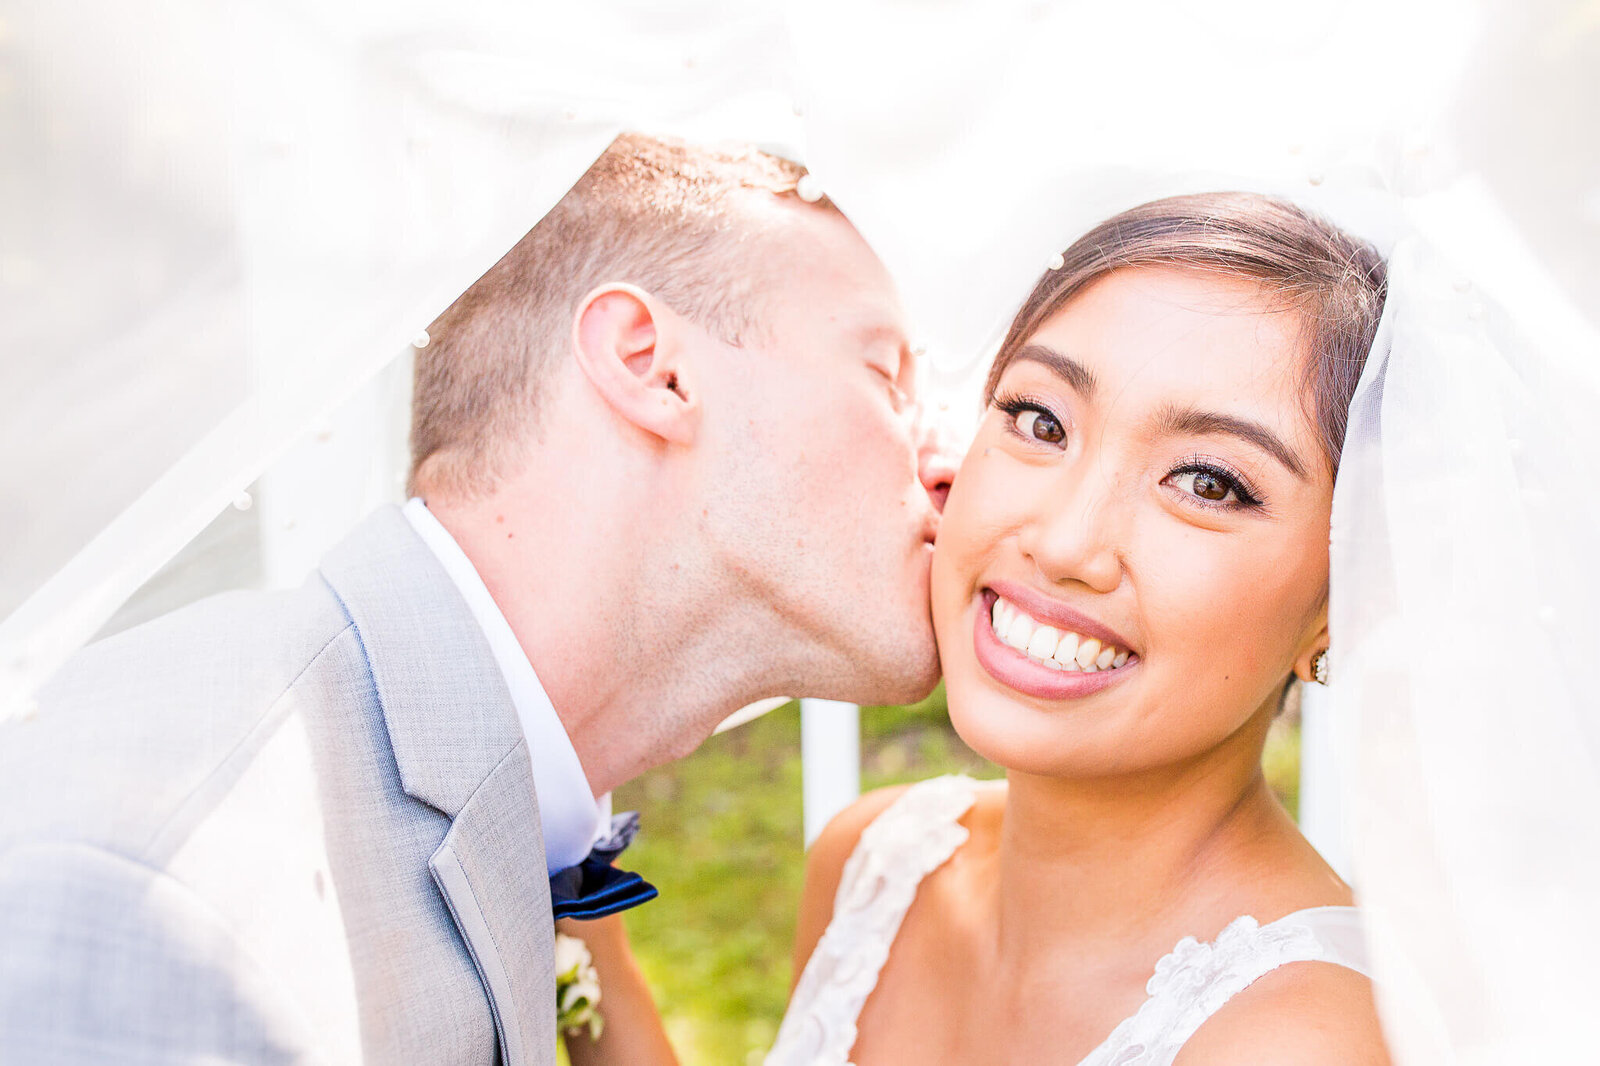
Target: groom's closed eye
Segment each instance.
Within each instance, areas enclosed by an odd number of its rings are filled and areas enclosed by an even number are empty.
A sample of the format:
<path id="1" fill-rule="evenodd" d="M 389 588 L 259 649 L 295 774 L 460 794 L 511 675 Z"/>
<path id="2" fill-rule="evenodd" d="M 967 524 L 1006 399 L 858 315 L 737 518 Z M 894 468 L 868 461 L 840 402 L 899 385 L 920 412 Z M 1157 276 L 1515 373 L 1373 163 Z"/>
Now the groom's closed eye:
<path id="1" fill-rule="evenodd" d="M 869 357 L 868 364 L 869 369 L 884 379 L 894 407 L 898 411 L 903 411 L 912 404 L 914 400 L 908 368 L 908 362 L 899 352 L 879 352 Z"/>

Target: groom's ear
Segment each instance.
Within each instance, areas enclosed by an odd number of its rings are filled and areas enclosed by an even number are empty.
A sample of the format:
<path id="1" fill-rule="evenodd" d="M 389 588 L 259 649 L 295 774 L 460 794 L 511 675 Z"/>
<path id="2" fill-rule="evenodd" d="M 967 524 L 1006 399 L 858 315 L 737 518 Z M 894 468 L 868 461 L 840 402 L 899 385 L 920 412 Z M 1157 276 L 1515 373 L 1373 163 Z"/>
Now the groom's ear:
<path id="1" fill-rule="evenodd" d="M 592 290 L 578 305 L 573 328 L 574 354 L 579 367 L 599 395 L 620 416 L 642 430 L 668 443 L 689 444 L 694 438 L 699 410 L 696 394 L 692 395 L 686 384 L 683 363 L 687 338 L 686 323 L 646 291 L 624 283 L 610 283 Z"/>

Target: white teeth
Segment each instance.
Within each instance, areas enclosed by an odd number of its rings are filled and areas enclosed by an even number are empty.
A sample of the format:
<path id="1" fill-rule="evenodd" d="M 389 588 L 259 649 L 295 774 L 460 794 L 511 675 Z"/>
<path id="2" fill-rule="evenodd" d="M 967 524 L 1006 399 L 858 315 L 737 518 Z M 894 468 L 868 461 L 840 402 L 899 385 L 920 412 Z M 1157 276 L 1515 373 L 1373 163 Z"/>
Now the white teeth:
<path id="1" fill-rule="evenodd" d="M 1101 642 L 1094 638 L 1089 638 L 1081 642 L 1076 654 L 1076 660 L 1080 667 L 1087 671 L 1093 668 L 1101 649 Z"/>
<path id="2" fill-rule="evenodd" d="M 1027 654 L 1040 659 L 1050 659 L 1055 652 L 1060 638 L 1060 632 L 1052 627 L 1048 626 L 1042 626 L 1035 630 L 1026 648 Z"/>
<path id="3" fill-rule="evenodd" d="M 1031 637 L 1034 627 L 1030 619 L 1021 612 L 1017 610 L 1008 622 L 1004 639 L 1007 644 L 1019 650 L 1025 649 Z"/>
<path id="4" fill-rule="evenodd" d="M 996 637 L 1005 644 L 1050 668 L 1074 672 L 1094 672 L 1122 667 L 1131 656 L 1127 650 L 1048 625 L 1038 623 L 1010 602 L 997 596 L 991 610 L 991 624 Z"/>
<path id="5" fill-rule="evenodd" d="M 1069 632 L 1063 635 L 1054 653 L 1055 660 L 1066 668 L 1073 670 L 1079 669 L 1075 658 L 1080 639 L 1077 634 Z"/>

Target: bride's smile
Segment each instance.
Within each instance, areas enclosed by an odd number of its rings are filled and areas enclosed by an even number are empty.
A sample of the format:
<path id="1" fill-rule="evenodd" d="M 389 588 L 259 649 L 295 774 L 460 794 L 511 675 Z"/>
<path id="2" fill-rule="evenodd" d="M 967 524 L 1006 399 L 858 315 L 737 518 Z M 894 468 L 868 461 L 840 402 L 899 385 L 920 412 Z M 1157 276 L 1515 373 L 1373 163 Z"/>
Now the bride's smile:
<path id="1" fill-rule="evenodd" d="M 988 609 L 976 612 L 974 647 L 977 660 L 996 680 L 1026 694 L 1048 699 L 1065 699 L 1097 692 L 1129 676 L 1140 660 L 1126 639 L 1086 615 L 1025 586 L 1009 582 L 996 582 L 994 588 L 982 590 L 982 602 Z"/>

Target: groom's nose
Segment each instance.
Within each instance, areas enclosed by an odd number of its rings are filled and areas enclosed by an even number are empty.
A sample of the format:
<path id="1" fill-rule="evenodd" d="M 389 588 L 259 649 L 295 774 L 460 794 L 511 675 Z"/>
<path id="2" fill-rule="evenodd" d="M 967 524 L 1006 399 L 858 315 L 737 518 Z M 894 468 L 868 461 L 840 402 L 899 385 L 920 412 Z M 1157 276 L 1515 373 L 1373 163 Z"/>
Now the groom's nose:
<path id="1" fill-rule="evenodd" d="M 957 446 L 955 429 L 942 406 L 930 410 L 925 404 L 918 412 L 916 432 L 918 476 L 936 511 L 942 513 L 957 469 Z"/>

